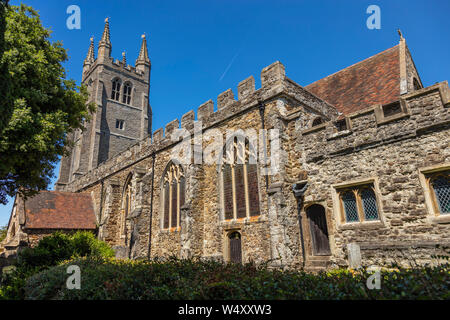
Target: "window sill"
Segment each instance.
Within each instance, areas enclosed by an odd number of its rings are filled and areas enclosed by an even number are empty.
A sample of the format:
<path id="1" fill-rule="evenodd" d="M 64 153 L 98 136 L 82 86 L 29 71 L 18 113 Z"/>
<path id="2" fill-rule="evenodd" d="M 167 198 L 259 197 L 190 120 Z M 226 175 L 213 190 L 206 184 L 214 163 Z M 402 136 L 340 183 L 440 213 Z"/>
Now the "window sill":
<path id="1" fill-rule="evenodd" d="M 112 102 L 120 105 L 134 109 L 141 111 L 142 111 L 142 109 L 134 106 L 132 104 L 128 104 L 124 103 L 123 102 L 108 98 L 107 100 L 108 102 Z"/>
<path id="2" fill-rule="evenodd" d="M 171 227 L 173 228 L 165 229 L 161 229 L 161 232 L 164 233 L 175 233 L 181 231 L 181 227 Z"/>
<path id="3" fill-rule="evenodd" d="M 340 138 L 341 137 L 347 136 L 353 133 L 352 132 L 352 131 L 347 129 L 345 130 L 336 132 L 326 137 L 327 140 L 331 140 Z"/>
<path id="4" fill-rule="evenodd" d="M 323 123 L 318 125 L 317 125 L 303 130 L 301 134 L 304 135 L 308 135 L 306 134 L 312 133 L 317 131 L 326 129 L 327 123 Z"/>
<path id="5" fill-rule="evenodd" d="M 432 224 L 449 224 L 450 222 L 450 214 L 442 214 L 442 215 L 431 217 L 429 219 Z"/>
<path id="6" fill-rule="evenodd" d="M 339 226 L 337 230 L 349 230 L 360 229 L 364 230 L 371 229 L 376 229 L 384 227 L 384 223 L 382 221 L 378 220 L 376 221 L 369 221 L 359 222 L 345 223 Z"/>
<path id="7" fill-rule="evenodd" d="M 264 215 L 257 215 L 259 216 L 254 216 L 242 218 L 226 220 L 222 220 L 220 224 L 228 226 L 233 225 L 240 225 L 245 224 L 262 222 L 267 220 L 268 219 L 264 218 Z"/>
<path id="8" fill-rule="evenodd" d="M 390 122 L 396 121 L 410 116 L 410 114 L 402 111 L 402 112 L 386 117 L 382 116 L 382 118 L 377 121 L 377 124 L 380 125 L 386 124 Z"/>

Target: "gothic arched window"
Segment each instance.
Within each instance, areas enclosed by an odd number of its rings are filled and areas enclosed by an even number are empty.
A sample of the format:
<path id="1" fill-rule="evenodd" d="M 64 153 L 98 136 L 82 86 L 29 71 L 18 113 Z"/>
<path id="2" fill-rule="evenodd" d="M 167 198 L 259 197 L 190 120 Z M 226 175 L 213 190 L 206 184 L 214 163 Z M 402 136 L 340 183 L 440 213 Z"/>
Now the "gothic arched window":
<path id="1" fill-rule="evenodd" d="M 181 208 L 185 202 L 185 177 L 181 165 L 177 165 L 172 162 L 167 167 L 162 183 L 162 187 L 163 199 L 162 203 L 163 211 L 163 229 L 176 228 L 180 228 L 180 216 Z"/>
<path id="2" fill-rule="evenodd" d="M 120 97 L 120 93 L 121 83 L 120 79 L 117 79 L 117 78 L 113 80 L 112 85 L 111 99 L 118 101 L 119 101 Z"/>
<path id="3" fill-rule="evenodd" d="M 130 83 L 125 83 L 123 87 L 123 95 L 122 102 L 126 104 L 130 104 L 131 102 L 131 93 L 132 87 Z"/>
<path id="4" fill-rule="evenodd" d="M 257 169 L 256 158 L 256 150 L 250 143 L 248 139 L 244 139 L 236 136 L 225 146 L 222 159 L 223 163 L 221 167 L 222 171 L 222 192 L 224 219 L 226 220 L 237 219 L 260 215 L 259 194 Z"/>

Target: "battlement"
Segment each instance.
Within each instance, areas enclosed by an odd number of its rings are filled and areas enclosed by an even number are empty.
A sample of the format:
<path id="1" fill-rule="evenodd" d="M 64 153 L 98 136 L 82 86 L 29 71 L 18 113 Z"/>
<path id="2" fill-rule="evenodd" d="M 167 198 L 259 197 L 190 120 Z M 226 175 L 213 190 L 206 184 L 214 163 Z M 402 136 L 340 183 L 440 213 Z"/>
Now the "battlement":
<path id="1" fill-rule="evenodd" d="M 141 70 L 136 69 L 136 67 L 128 64 L 124 65 L 125 64 L 121 61 L 112 57 L 111 56 L 108 60 L 101 62 L 96 58 L 92 64 L 93 65 L 88 66 L 83 73 L 83 79 L 88 79 L 91 73 L 100 65 L 105 65 L 108 67 L 116 69 L 142 81 L 148 81 L 146 74 Z"/>
<path id="2" fill-rule="evenodd" d="M 255 89 L 255 78 L 251 76 L 237 84 L 237 95 L 238 99 L 236 100 L 232 89 L 228 89 L 218 95 L 215 109 L 215 102 L 211 99 L 200 105 L 197 109 L 197 120 L 195 110 L 190 110 L 183 115 L 180 120 L 176 119 L 170 122 L 163 127 L 154 131 L 152 135 L 147 137 L 131 146 L 126 150 L 115 155 L 106 161 L 77 179 L 71 183 L 73 190 L 77 190 L 90 181 L 95 181 L 108 171 L 117 170 L 126 165 L 137 157 L 147 157 L 152 153 L 179 142 L 171 140 L 171 135 L 179 128 L 186 129 L 190 134 L 194 134 L 194 125 L 196 121 L 201 121 L 201 129 L 204 130 L 218 123 L 247 110 L 259 106 L 259 103 L 285 93 L 286 89 L 292 92 L 300 90 L 307 95 L 307 91 L 297 84 L 294 85 L 286 82 L 285 70 L 284 66 L 278 61 L 264 68 L 261 73 L 261 88 Z M 111 65 L 125 69 L 122 62 L 110 58 Z M 322 109 L 333 108 L 315 97 L 317 105 L 322 104 Z M 132 72 L 136 69 L 131 68 Z"/>
<path id="3" fill-rule="evenodd" d="M 383 144 L 414 137 L 422 133 L 439 128 L 444 128 L 450 124 L 450 92 L 447 81 L 400 96 L 400 100 L 384 105 L 375 105 L 370 107 L 337 119 L 313 126 L 311 121 L 307 128 L 303 128 L 298 134 L 298 138 L 304 146 L 306 162 L 317 162 L 329 157 L 357 151 L 366 148 L 371 148 Z"/>
<path id="4" fill-rule="evenodd" d="M 262 102 L 281 96 L 293 98 L 322 116 L 327 122 L 312 126 L 312 123 L 295 133 L 303 145 L 307 162 L 316 161 L 347 152 L 354 152 L 362 148 L 367 148 L 397 140 L 415 136 L 420 132 L 438 126 L 450 123 L 450 96 L 447 81 L 401 96 L 400 100 L 386 105 L 376 105 L 345 116 L 339 115 L 336 109 L 312 94 L 285 76 L 284 66 L 280 62 L 276 62 L 261 71 L 261 88 L 256 89 L 253 75 L 238 83 L 238 101 L 234 97 L 233 91 L 229 89 L 219 94 L 217 100 L 217 109 L 215 110 L 213 100 L 209 100 L 197 107 L 197 121 L 193 110 L 189 110 L 180 119 L 175 119 L 124 151 L 117 154 L 68 185 L 66 190 L 75 191 L 83 189 L 108 175 L 147 158 L 153 154 L 180 142 L 173 141 L 171 135 L 179 128 L 186 129 L 192 136 L 196 122 L 201 120 L 201 127 L 203 131 L 229 118 L 258 106 Z"/>

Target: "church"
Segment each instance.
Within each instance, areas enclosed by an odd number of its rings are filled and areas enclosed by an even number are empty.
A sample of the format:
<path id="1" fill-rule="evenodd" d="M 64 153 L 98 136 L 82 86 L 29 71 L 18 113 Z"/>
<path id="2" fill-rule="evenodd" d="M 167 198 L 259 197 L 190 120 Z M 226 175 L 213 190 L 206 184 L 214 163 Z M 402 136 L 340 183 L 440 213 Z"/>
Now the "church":
<path id="1" fill-rule="evenodd" d="M 74 220 L 69 230 L 92 229 L 115 249 L 117 257 L 134 259 L 176 256 L 180 258 L 195 257 L 240 263 L 269 263 L 271 267 L 304 269 L 314 271 L 330 268 L 398 264 L 404 265 L 433 263 L 435 255 L 444 254 L 450 245 L 450 92 L 447 80 L 424 88 L 405 38 L 400 34 L 399 44 L 304 87 L 288 77 L 284 65 L 278 61 L 264 68 L 260 73 L 261 87 L 255 89 L 255 78 L 251 76 L 237 84 L 237 92 L 229 89 L 185 114 L 157 130 L 152 129 L 152 110 L 149 103 L 151 63 L 145 35 L 134 67 L 128 65 L 124 53 L 121 60 L 113 60 L 109 23 L 108 19 L 96 53 L 92 38 L 83 67 L 82 83 L 87 86 L 91 100 L 97 108 L 83 131 L 77 131 L 68 137 L 75 143 L 70 155 L 62 158 L 55 194 L 73 199 L 64 217 Z M 24 221 L 12 216 L 8 228 L 8 242 L 20 237 L 20 243 L 31 245 Z M 36 208 L 40 215 L 57 213 Z M 36 206 L 49 206 L 51 202 L 41 201 Z"/>

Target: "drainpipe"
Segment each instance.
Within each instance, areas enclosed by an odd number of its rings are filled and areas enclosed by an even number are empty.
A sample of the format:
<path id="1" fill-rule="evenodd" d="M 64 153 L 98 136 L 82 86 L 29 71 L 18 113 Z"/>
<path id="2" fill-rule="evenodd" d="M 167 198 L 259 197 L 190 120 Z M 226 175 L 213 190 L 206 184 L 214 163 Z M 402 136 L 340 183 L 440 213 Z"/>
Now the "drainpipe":
<path id="1" fill-rule="evenodd" d="M 152 172 L 151 191 L 151 200 L 150 205 L 149 224 L 149 229 L 148 248 L 148 259 L 150 259 L 151 255 L 151 243 L 152 227 L 152 223 L 153 205 L 154 185 L 154 181 L 155 171 L 154 173 L 156 155 L 154 151 L 152 154 Z"/>
<path id="2" fill-rule="evenodd" d="M 265 127 L 264 115 L 265 111 L 265 105 L 261 100 L 259 103 L 259 111 L 261 119 L 262 129 L 263 148 L 264 158 L 264 165 L 267 165 L 267 150 L 266 146 Z M 266 191 L 268 190 L 268 176 L 266 173 L 265 175 Z"/>
<path id="3" fill-rule="evenodd" d="M 303 261 L 302 260 L 303 269 L 305 266 L 305 258 L 306 260 L 305 251 L 304 237 L 303 233 L 302 220 L 301 210 L 303 205 L 303 201 L 304 193 L 305 193 L 308 186 L 308 182 L 305 180 L 303 180 L 293 184 L 292 189 L 295 197 L 297 201 L 297 207 L 299 223 L 300 235 L 301 244 Z"/>

